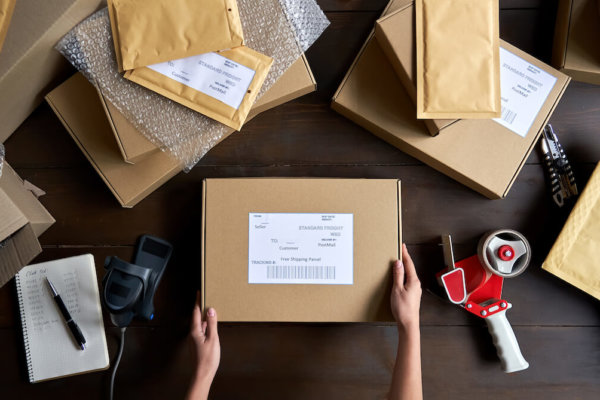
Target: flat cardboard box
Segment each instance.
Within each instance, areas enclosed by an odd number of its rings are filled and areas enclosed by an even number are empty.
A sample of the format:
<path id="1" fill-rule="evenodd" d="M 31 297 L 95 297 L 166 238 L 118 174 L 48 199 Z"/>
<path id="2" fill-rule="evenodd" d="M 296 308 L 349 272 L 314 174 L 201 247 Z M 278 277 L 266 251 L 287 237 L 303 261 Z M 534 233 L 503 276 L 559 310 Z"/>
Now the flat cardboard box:
<path id="1" fill-rule="evenodd" d="M 280 78 L 262 98 L 258 100 L 250 112 L 249 119 L 262 112 L 316 90 L 316 82 L 304 54 L 300 57 Z M 99 95 L 103 106 L 123 157 L 126 162 L 133 164 L 158 151 L 157 147 L 137 131 L 99 91 Z"/>
<path id="2" fill-rule="evenodd" d="M 19 270 L 39 254 L 42 250 L 37 237 L 47 230 L 55 221 L 29 189 L 26 184 L 5 161 L 0 178 L 0 287 L 13 277 Z"/>
<path id="3" fill-rule="evenodd" d="M 182 170 L 181 164 L 165 152 L 159 151 L 147 155 L 133 165 L 124 162 L 122 154 L 118 147 L 113 129 L 120 138 L 134 138 L 142 136 L 111 104 L 104 109 L 96 90 L 79 72 L 48 94 L 46 99 L 69 133 L 123 207 L 132 207 Z M 271 88 L 255 105 L 249 116 L 253 117 L 258 113 L 254 110 L 264 110 L 274 107 L 297 97 L 315 90 L 316 84 L 306 61 L 303 57 L 295 63 Z M 234 133 L 232 128 L 228 134 Z"/>
<path id="4" fill-rule="evenodd" d="M 97 9 L 103 0 L 17 0 L 11 23 L 8 30 L 0 58 L 0 122 L 0 142 L 4 142 L 41 102 L 46 92 L 57 84 L 72 68 L 62 55 L 54 49 L 55 44 L 74 26 Z"/>
<path id="5" fill-rule="evenodd" d="M 393 179 L 230 178 L 226 179 L 205 179 L 203 189 L 202 254 L 202 308 L 213 307 L 217 309 L 220 321 L 349 322 L 393 321 L 389 301 L 391 286 L 391 263 L 400 257 L 401 239 L 401 210 L 400 181 Z M 315 284 L 249 284 L 249 213 L 282 213 L 353 214 L 353 283 L 333 285 Z M 302 253 L 294 254 L 299 258 L 307 255 Z"/>
<path id="6" fill-rule="evenodd" d="M 560 0 L 557 15 L 555 31 L 552 64 L 561 71 L 579 81 L 595 84 L 600 84 L 600 47 L 597 42 L 600 37 L 600 17 L 596 0 Z"/>
<path id="7" fill-rule="evenodd" d="M 84 154 L 123 207 L 132 207 L 182 170 L 179 162 L 164 152 L 159 151 L 134 164 L 124 162 L 96 89 L 83 75 L 77 73 L 46 96 L 47 101 Z M 122 125 L 123 130 L 130 130 L 141 136 L 124 118 L 120 117 L 126 124 Z"/>
<path id="8" fill-rule="evenodd" d="M 556 82 L 524 139 L 520 136 L 492 120 L 460 120 L 447 127 L 444 134 L 432 137 L 416 117 L 415 107 L 379 44 L 371 34 L 333 97 L 332 108 L 394 146 L 463 184 L 491 199 L 497 199 L 505 197 L 533 148 L 569 82 L 570 78 L 537 60 L 505 42 L 501 46 L 555 77 Z M 385 15 L 410 3 L 405 0 L 394 0 L 386 10 Z"/>
<path id="9" fill-rule="evenodd" d="M 600 164 L 596 168 L 572 211 L 556 241 L 543 264 L 542 268 L 596 298 L 600 301 L 600 271 L 597 260 L 600 249 Z"/>
<path id="10" fill-rule="evenodd" d="M 411 98 L 416 105 L 416 53 L 414 20 L 415 16 L 414 3 L 410 2 L 394 12 L 376 21 L 375 28 L 375 36 L 382 49 Z M 445 128 L 459 120 L 451 119 L 422 119 L 424 123 L 432 136 L 436 136 Z"/>

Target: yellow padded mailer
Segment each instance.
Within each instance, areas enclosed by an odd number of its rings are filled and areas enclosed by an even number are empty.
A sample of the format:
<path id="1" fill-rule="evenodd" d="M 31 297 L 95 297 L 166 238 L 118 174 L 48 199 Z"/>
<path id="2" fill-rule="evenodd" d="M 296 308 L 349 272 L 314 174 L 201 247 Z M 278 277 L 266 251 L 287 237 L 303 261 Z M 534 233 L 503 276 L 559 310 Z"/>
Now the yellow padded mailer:
<path id="1" fill-rule="evenodd" d="M 542 268 L 600 300 L 600 167 L 599 163 L 571 213 L 565 225 L 542 266 Z"/>
<path id="2" fill-rule="evenodd" d="M 117 61 L 121 71 L 178 59 L 200 54 L 237 47 L 243 45 L 243 33 L 236 0 L 108 0 L 108 7 Z"/>
<path id="3" fill-rule="evenodd" d="M 417 119 L 474 119 L 497 118 L 501 116 L 499 42 L 499 0 L 416 0 L 416 17 L 417 101 Z"/>

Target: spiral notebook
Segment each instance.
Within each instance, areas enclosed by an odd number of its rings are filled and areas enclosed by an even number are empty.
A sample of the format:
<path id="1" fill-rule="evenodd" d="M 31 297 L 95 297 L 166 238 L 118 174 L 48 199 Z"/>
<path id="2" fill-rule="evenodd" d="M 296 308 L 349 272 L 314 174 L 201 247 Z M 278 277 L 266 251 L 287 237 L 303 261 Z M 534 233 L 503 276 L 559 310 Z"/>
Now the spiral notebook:
<path id="1" fill-rule="evenodd" d="M 109 359 L 100 302 L 94 259 L 91 254 L 79 256 L 26 266 L 15 277 L 24 340 L 24 344 L 29 380 L 32 383 L 109 368 Z M 63 300 L 73 319 L 79 326 L 86 340 L 86 350 L 80 350 L 63 319 L 46 283 L 46 276 L 50 279 Z"/>

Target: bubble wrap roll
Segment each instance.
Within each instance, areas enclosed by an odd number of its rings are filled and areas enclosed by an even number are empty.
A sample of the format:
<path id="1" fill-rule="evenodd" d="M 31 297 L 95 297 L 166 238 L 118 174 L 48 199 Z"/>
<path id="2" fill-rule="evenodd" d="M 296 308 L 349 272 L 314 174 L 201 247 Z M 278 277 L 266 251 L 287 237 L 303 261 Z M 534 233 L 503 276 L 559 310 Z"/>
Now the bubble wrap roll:
<path id="1" fill-rule="evenodd" d="M 107 9 L 103 9 L 92 15 L 71 30 L 55 47 L 100 90 L 107 99 L 148 139 L 164 151 L 168 151 L 183 164 L 184 170 L 188 171 L 213 147 L 231 131 L 228 127 L 123 78 L 117 68 Z M 274 62 L 257 98 L 261 97 L 319 36 L 329 23 L 314 0 L 237 0 L 247 46 L 273 58 Z"/>

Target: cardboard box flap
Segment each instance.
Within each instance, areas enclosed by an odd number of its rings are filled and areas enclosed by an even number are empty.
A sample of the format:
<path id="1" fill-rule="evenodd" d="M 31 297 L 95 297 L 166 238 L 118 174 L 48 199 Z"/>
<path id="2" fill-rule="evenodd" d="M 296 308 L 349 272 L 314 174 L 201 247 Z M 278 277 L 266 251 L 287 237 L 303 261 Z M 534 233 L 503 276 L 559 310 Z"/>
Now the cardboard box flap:
<path id="1" fill-rule="evenodd" d="M 18 207 L 17 207 L 1 185 L 0 188 L 0 242 L 2 242 L 15 232 L 27 224 L 27 219 Z"/>
<path id="2" fill-rule="evenodd" d="M 30 224 L 26 224 L 8 239 L 0 244 L 0 287 L 13 278 L 16 273 L 24 266 L 34 259 L 42 250 L 33 229 Z"/>
<path id="3" fill-rule="evenodd" d="M 25 183 L 9 165 L 5 163 L 0 181 L 0 186 L 8 195 L 14 204 L 26 218 L 27 222 L 31 223 L 33 230 L 38 237 L 48 229 L 55 221 L 54 219 L 32 192 L 28 190 Z"/>
<path id="4" fill-rule="evenodd" d="M 596 168 L 565 224 L 561 232 L 543 264 L 542 268 L 560 278 L 600 300 L 600 268 L 598 268 L 597 258 L 600 253 L 600 164 Z"/>

